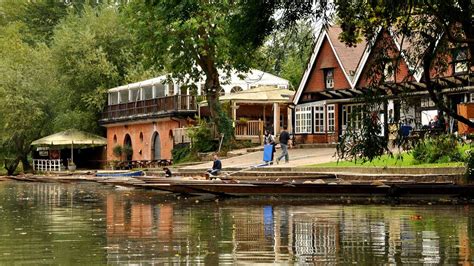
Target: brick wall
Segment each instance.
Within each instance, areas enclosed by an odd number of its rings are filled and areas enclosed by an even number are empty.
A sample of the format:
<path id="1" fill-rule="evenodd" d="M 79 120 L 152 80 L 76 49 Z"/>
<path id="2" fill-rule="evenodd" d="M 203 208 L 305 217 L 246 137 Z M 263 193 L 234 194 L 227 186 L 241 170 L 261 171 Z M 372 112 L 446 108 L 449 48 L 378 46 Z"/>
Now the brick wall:
<path id="1" fill-rule="evenodd" d="M 324 91 L 325 89 L 324 72 L 322 68 L 334 67 L 334 89 L 343 89 L 350 88 L 350 85 L 347 80 L 345 76 L 343 71 L 340 66 L 327 39 L 325 39 L 321 47 L 319 52 L 307 83 L 304 89 L 304 92 L 313 92 Z"/>
<path id="2" fill-rule="evenodd" d="M 145 123 L 122 125 L 115 126 L 111 125 L 107 127 L 107 160 L 119 160 L 113 153 L 113 148 L 117 145 L 124 145 L 126 135 L 129 134 L 131 139 L 133 151 L 132 160 L 154 160 L 152 150 L 154 133 L 158 132 L 160 138 L 161 148 L 161 159 L 172 159 L 171 152 L 173 146 L 172 129 L 179 127 L 180 123 L 176 121 L 167 119 L 169 120 L 150 121 Z"/>

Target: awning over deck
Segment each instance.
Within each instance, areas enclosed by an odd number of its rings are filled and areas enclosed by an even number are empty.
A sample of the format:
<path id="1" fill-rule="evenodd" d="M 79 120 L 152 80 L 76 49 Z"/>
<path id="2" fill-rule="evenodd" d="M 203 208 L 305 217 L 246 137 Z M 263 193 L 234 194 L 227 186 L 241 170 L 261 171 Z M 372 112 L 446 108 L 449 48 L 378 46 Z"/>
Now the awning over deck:
<path id="1" fill-rule="evenodd" d="M 219 100 L 222 101 L 235 101 L 261 103 L 283 103 L 290 102 L 295 92 L 291 90 L 270 86 L 263 86 L 259 87 L 226 95 L 220 97 Z"/>
<path id="2" fill-rule="evenodd" d="M 81 131 L 74 129 L 70 129 L 64 131 L 47 136 L 37 140 L 33 141 L 31 145 L 35 146 L 39 146 L 68 147 L 72 145 L 76 147 L 87 147 L 104 146 L 108 144 L 106 138 L 86 132 Z"/>

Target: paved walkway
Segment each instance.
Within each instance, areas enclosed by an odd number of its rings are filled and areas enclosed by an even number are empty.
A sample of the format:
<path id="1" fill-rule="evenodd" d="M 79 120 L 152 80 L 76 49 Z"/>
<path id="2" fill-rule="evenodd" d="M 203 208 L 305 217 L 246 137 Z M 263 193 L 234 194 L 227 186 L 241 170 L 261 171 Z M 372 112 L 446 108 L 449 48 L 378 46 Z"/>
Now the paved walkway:
<path id="1" fill-rule="evenodd" d="M 289 149 L 290 162 L 286 163 L 282 160 L 279 165 L 275 164 L 267 167 L 294 167 L 327 162 L 336 161 L 334 156 L 335 152 L 334 148 L 301 148 L 297 149 Z M 222 159 L 223 168 L 229 167 L 244 168 L 256 165 L 262 163 L 263 155 L 263 150 L 225 159 Z M 182 169 L 207 169 L 212 167 L 212 161 L 204 163 L 185 167 Z M 275 160 L 281 154 L 281 150 L 279 148 L 275 154 Z"/>

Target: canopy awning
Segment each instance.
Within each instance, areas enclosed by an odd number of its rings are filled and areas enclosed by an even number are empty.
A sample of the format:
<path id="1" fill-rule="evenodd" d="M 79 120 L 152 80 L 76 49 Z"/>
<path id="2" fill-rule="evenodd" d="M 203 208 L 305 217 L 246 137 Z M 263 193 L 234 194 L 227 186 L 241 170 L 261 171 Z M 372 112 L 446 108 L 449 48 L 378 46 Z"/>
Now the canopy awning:
<path id="1" fill-rule="evenodd" d="M 74 129 L 70 129 L 64 131 L 47 136 L 37 140 L 33 141 L 31 145 L 38 146 L 68 147 L 73 144 L 76 147 L 88 147 L 103 146 L 107 145 L 107 139 L 100 136 L 86 132 L 81 131 Z"/>
<path id="2" fill-rule="evenodd" d="M 223 102 L 228 101 L 238 102 L 253 103 L 262 103 L 266 104 L 271 103 L 289 103 L 292 101 L 295 91 L 290 90 L 276 87 L 272 86 L 263 86 L 255 88 L 246 90 L 229 94 L 219 97 L 219 101 Z M 207 102 L 201 102 L 201 106 L 206 106 Z"/>

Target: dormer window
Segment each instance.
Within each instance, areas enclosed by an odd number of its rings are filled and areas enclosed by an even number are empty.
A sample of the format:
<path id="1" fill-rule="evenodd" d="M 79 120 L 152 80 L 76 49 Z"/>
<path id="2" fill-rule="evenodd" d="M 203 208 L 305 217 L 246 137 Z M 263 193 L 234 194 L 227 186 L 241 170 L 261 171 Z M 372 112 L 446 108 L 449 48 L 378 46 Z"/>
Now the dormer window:
<path id="1" fill-rule="evenodd" d="M 325 69 L 324 70 L 325 88 L 326 89 L 333 89 L 334 87 L 334 68 L 327 68 Z"/>
<path id="2" fill-rule="evenodd" d="M 468 66 L 467 49 L 464 47 L 462 47 L 454 51 L 453 57 L 453 61 L 452 61 L 455 75 L 456 74 L 459 73 L 463 73 L 468 71 Z"/>
<path id="3" fill-rule="evenodd" d="M 394 80 L 394 74 L 395 70 L 394 67 L 393 62 L 390 61 L 385 63 L 384 72 L 384 78 L 386 82 L 393 82 Z"/>

